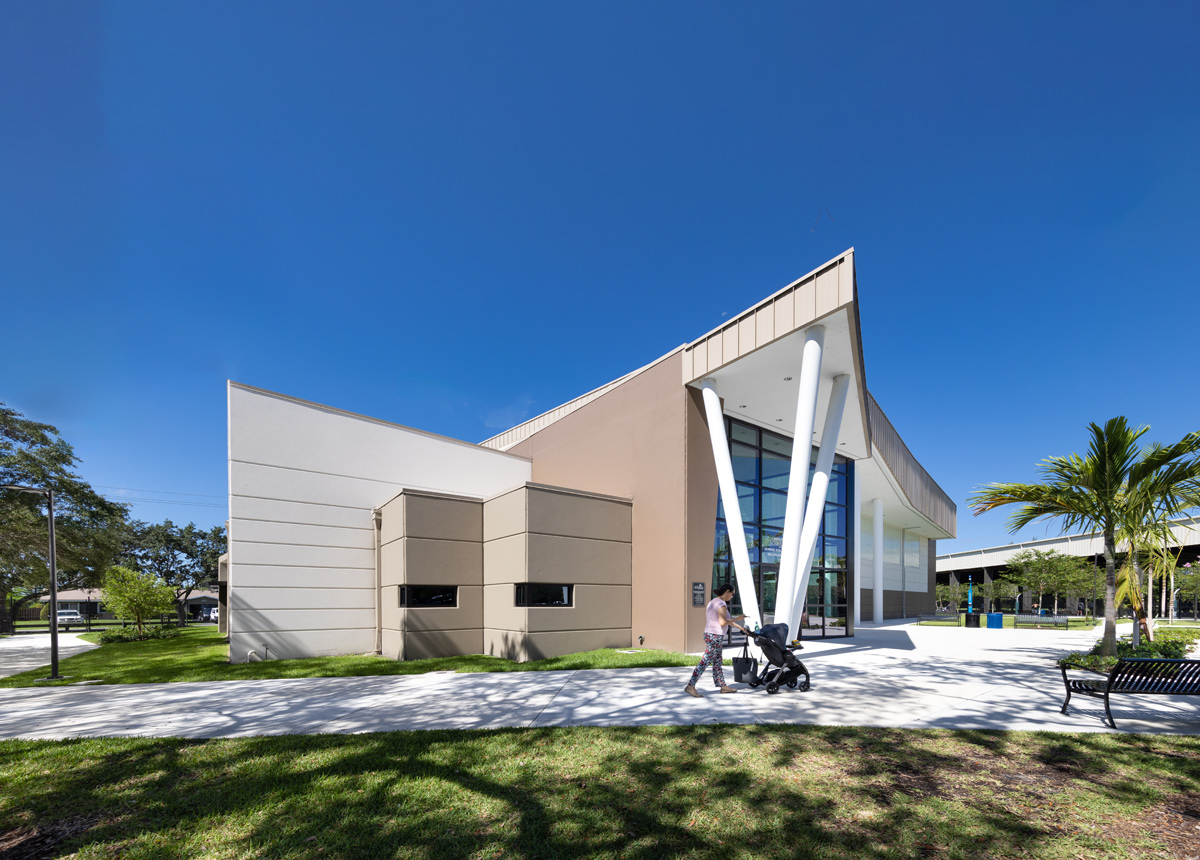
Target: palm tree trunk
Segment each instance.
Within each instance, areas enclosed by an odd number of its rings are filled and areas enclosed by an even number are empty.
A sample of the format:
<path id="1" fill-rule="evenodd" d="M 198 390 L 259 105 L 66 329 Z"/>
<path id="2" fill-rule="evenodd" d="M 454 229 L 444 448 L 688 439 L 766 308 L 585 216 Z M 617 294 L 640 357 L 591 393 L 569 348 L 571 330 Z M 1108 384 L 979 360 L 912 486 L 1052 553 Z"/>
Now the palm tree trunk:
<path id="1" fill-rule="evenodd" d="M 1134 608 L 1135 617 L 1132 642 L 1135 648 L 1140 645 L 1141 635 L 1144 631 L 1147 641 L 1153 642 L 1154 638 L 1152 624 L 1146 613 L 1146 602 L 1138 600 L 1142 605 Z M 1132 552 L 1134 575 L 1138 578 L 1132 593 L 1139 594 L 1142 580 L 1142 569 L 1139 551 L 1135 548 Z M 1153 593 L 1148 587 L 1148 594 Z M 1148 572 L 1148 576 L 1153 575 Z"/>
<path id="2" fill-rule="evenodd" d="M 1115 539 L 1113 526 L 1107 526 L 1104 531 L 1105 585 L 1104 632 L 1102 639 L 1100 653 L 1104 656 L 1116 656 L 1116 634 L 1115 630 L 1116 616 L 1115 595 L 1116 585 Z"/>

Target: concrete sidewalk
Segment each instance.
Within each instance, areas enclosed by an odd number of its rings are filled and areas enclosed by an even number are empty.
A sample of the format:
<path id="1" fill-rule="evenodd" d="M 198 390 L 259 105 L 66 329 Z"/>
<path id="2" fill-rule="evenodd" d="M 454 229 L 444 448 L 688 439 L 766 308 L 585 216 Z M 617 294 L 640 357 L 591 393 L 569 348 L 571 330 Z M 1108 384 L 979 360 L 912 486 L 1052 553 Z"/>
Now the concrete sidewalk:
<path id="1" fill-rule="evenodd" d="M 5 677 L 36 669 L 43 666 L 49 667 L 51 660 L 51 638 L 49 633 L 23 634 L 0 638 L 0 677 Z M 79 639 L 79 634 L 59 632 L 59 661 L 99 646 Z"/>
<path id="2" fill-rule="evenodd" d="M 700 686 L 708 695 L 696 700 L 681 692 L 691 670 L 676 668 L 335 678 L 0 690 L 0 738 L 58 738 L 112 736 L 236 737 L 301 733 L 354 733 L 411 729 L 776 723 L 933 728 L 1106 732 L 1101 700 L 1075 696 L 1068 716 L 1058 713 L 1064 694 L 1056 659 L 1067 651 L 1088 649 L 1099 634 L 1092 631 L 994 630 L 893 625 L 860 628 L 853 639 L 808 641 L 801 655 L 813 678 L 810 692 L 784 690 L 775 696 L 745 687 L 735 696 L 712 693 L 711 674 Z M 1194 698 L 1124 696 L 1113 699 L 1113 712 L 1121 732 L 1200 734 L 1200 708 Z"/>

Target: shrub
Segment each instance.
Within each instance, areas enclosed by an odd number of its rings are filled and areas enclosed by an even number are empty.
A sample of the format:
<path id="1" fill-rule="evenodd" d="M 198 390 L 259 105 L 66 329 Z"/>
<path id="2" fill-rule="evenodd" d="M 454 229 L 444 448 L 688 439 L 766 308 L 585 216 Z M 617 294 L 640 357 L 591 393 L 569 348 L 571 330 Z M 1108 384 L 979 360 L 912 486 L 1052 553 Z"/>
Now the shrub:
<path id="1" fill-rule="evenodd" d="M 1073 652 L 1057 662 L 1060 667 L 1087 669 L 1107 674 L 1114 668 L 1120 658 L 1152 658 L 1181 659 L 1186 657 L 1193 644 L 1200 639 L 1200 629 L 1178 628 L 1155 628 L 1155 642 L 1150 642 L 1143 637 L 1137 649 L 1133 646 L 1130 637 L 1122 637 L 1117 642 L 1117 657 L 1102 657 L 1099 653 L 1103 640 L 1098 640 L 1090 652 Z"/>
<path id="2" fill-rule="evenodd" d="M 147 625 L 140 632 L 136 627 L 122 628 L 111 628 L 100 634 L 99 639 L 100 644 L 106 644 L 139 641 L 155 639 L 167 639 L 179 637 L 180 633 L 178 628 L 171 626 L 152 626 Z"/>

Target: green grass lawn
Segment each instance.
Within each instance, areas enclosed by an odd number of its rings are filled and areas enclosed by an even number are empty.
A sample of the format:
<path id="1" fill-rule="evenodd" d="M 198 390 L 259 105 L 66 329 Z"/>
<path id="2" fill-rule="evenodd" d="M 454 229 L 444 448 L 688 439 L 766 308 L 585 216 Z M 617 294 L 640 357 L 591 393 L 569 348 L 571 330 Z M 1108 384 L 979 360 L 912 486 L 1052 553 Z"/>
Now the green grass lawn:
<path id="1" fill-rule="evenodd" d="M 0 848 L 21 857 L 159 858 L 364 858 L 703 858 L 872 860 L 936 858 L 1169 858 L 1193 854 L 1200 793 L 1200 739 L 1190 737 L 1084 734 L 965 732 L 790 726 L 692 726 L 661 728 L 586 728 L 325 735 L 202 741 L 138 739 L 0 743 Z"/>
<path id="2" fill-rule="evenodd" d="M 420 674 L 435 671 L 480 672 L 538 671 L 598 668 L 621 668 L 695 665 L 697 658 L 674 652 L 647 650 L 629 653 L 606 649 L 523 663 L 481 655 L 473 655 L 401 662 L 383 657 L 358 655 L 228 664 L 228 644 L 213 625 L 185 627 L 178 638 L 127 643 L 113 643 L 60 661 L 60 674 L 67 677 L 61 682 L 38 682 L 47 675 L 44 668 L 0 679 L 0 687 L 47 686 L 92 681 L 114 684 L 292 678 Z M 100 634 L 84 634 L 83 638 L 95 642 Z"/>

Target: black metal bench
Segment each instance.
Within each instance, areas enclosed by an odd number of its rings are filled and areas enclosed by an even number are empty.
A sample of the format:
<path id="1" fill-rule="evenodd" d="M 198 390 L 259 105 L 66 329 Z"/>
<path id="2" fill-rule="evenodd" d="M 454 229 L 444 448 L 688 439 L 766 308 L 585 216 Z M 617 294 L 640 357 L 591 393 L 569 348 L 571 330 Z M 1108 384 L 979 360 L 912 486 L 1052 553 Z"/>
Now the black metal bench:
<path id="1" fill-rule="evenodd" d="M 1069 628 L 1069 616 L 1064 616 L 1029 614 L 1016 614 L 1014 617 L 1014 628 L 1025 625 L 1038 627 L 1047 626 Z"/>
<path id="2" fill-rule="evenodd" d="M 925 621 L 936 622 L 953 622 L 957 624 L 960 619 L 959 612 L 947 613 L 935 612 L 933 613 L 921 613 L 918 617 L 918 625 Z"/>
<path id="3" fill-rule="evenodd" d="M 1066 714 L 1072 694 L 1077 693 L 1103 699 L 1108 724 L 1116 728 L 1110 709 L 1109 697 L 1113 693 L 1174 695 L 1200 695 L 1200 660 L 1189 659 L 1137 658 L 1122 658 L 1106 678 L 1070 679 L 1067 675 L 1069 667 L 1061 667 L 1066 694 L 1060 713 Z"/>

